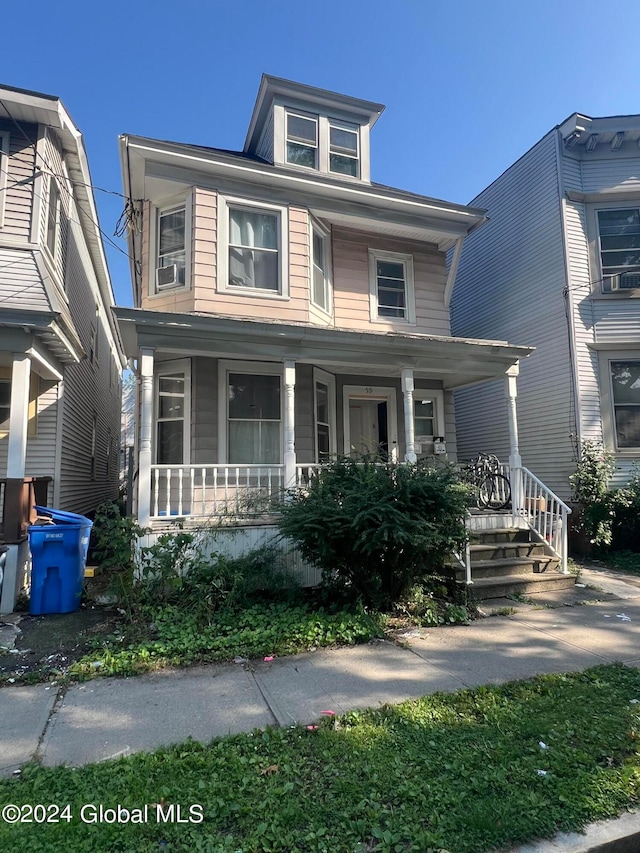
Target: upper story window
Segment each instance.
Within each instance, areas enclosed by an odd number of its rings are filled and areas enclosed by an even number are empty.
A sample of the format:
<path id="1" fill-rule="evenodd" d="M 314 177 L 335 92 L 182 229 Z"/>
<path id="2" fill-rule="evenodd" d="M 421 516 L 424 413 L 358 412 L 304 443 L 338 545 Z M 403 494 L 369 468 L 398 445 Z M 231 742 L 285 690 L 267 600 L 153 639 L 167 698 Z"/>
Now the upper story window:
<path id="1" fill-rule="evenodd" d="M 340 174 L 349 175 L 355 177 L 359 176 L 359 140 L 358 129 L 354 126 L 339 123 L 329 120 L 329 171 Z"/>
<path id="2" fill-rule="evenodd" d="M 236 287 L 254 288 L 278 292 L 279 288 L 279 220 L 277 214 L 229 206 L 229 285 Z"/>
<path id="3" fill-rule="evenodd" d="M 160 211 L 158 215 L 157 240 L 156 292 L 186 287 L 186 243 L 187 239 L 186 206 L 181 206 L 170 209 Z"/>
<path id="4" fill-rule="evenodd" d="M 288 258 L 287 243 L 288 223 L 287 208 L 278 206 L 219 196 L 218 213 L 218 250 L 217 287 L 219 291 L 269 298 L 288 297 Z"/>
<path id="5" fill-rule="evenodd" d="M 52 257 L 55 257 L 58 240 L 58 236 L 60 215 L 60 194 L 55 180 L 52 176 L 49 181 L 49 197 L 47 217 L 47 222 L 46 245 Z"/>
<path id="6" fill-rule="evenodd" d="M 10 137 L 8 132 L 0 131 L 0 229 L 3 225 L 4 215 L 4 206 L 6 194 L 8 166 L 9 142 Z"/>
<path id="7" fill-rule="evenodd" d="M 318 118 L 301 115 L 289 112 L 286 116 L 286 157 L 287 163 L 318 169 Z"/>
<path id="8" fill-rule="evenodd" d="M 640 208 L 635 208 L 601 210 L 597 211 L 601 268 L 602 272 L 602 291 L 609 292 L 631 290 L 640 288 Z"/>
<path id="9" fill-rule="evenodd" d="M 314 225 L 312 229 L 312 267 L 311 300 L 313 304 L 327 313 L 331 312 L 330 293 L 330 281 L 329 272 L 330 268 L 329 251 L 329 239 L 328 234 Z"/>
<path id="10" fill-rule="evenodd" d="M 306 114 L 285 109 L 284 115 L 285 129 L 284 128 L 285 144 L 284 158 L 286 163 L 326 173 L 331 173 L 356 178 L 361 176 L 360 126 L 322 115 Z"/>
<path id="11" fill-rule="evenodd" d="M 413 258 L 409 255 L 369 250 L 370 266 L 370 312 L 372 321 L 388 320 L 415 324 L 414 286 L 413 281 Z"/>

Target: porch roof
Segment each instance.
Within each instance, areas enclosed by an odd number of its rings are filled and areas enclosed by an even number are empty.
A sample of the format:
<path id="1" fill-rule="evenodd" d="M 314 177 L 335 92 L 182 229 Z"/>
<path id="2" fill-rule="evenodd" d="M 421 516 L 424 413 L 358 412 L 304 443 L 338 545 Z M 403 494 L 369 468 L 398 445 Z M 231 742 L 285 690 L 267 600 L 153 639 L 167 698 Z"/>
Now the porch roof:
<path id="1" fill-rule="evenodd" d="M 516 346 L 506 342 L 409 333 L 361 331 L 206 315 L 168 313 L 116 306 L 114 312 L 119 324 L 127 356 L 136 358 L 140 347 L 148 347 L 182 356 L 200 356 L 272 361 L 292 360 L 314 364 L 334 372 L 398 377 L 401 368 L 413 368 L 416 377 L 442 380 L 443 388 L 456 388 L 497 377 L 533 351 L 534 347 Z"/>

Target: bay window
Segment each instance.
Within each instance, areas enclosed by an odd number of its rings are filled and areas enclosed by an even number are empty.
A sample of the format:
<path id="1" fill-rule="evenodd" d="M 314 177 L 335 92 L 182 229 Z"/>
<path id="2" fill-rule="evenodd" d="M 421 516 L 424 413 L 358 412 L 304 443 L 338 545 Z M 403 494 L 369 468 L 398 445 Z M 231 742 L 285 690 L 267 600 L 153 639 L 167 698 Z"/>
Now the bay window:
<path id="1" fill-rule="evenodd" d="M 278 215 L 244 208 L 229 207 L 229 285 L 236 287 L 253 288 L 278 292 L 279 288 L 279 230 Z"/>
<path id="2" fill-rule="evenodd" d="M 312 243 L 311 247 L 312 261 L 311 302 L 327 313 L 331 311 L 330 300 L 330 288 L 329 271 L 330 267 L 329 254 L 329 240 L 327 234 L 314 225 L 312 229 Z"/>
<path id="3" fill-rule="evenodd" d="M 187 239 L 186 210 L 185 205 L 166 210 L 161 210 L 158 215 L 157 240 L 156 292 L 186 287 L 186 243 Z"/>

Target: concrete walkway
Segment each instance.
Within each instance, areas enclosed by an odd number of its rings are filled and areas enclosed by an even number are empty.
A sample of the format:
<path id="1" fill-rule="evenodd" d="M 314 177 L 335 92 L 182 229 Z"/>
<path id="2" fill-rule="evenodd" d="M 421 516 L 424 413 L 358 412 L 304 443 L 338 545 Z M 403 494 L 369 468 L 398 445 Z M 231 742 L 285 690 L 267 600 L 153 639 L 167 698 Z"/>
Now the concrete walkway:
<path id="1" fill-rule="evenodd" d="M 264 662 L 205 666 L 126 679 L 104 678 L 63 689 L 46 685 L 6 687 L 0 690 L 0 775 L 8 775 L 33 757 L 45 764 L 78 766 L 192 738 L 205 742 L 215 737 L 270 725 L 308 724 L 318 720 L 324 710 L 337 712 L 392 703 L 438 691 L 447 691 L 529 677 L 541 673 L 581 670 L 600 663 L 620 661 L 633 666 L 640 666 L 640 580 L 585 570 L 579 587 L 535 597 L 526 602 L 495 600 L 482 603 L 486 613 L 512 607 L 516 613 L 479 620 L 468 626 L 456 626 L 408 632 L 406 649 L 384 640 L 352 648 L 327 650 Z"/>

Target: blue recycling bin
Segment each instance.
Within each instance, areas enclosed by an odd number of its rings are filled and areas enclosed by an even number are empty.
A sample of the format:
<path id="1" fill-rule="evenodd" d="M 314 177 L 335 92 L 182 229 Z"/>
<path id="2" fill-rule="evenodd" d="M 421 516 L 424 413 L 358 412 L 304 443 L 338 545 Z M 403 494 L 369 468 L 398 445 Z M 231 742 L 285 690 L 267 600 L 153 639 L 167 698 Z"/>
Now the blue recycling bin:
<path id="1" fill-rule="evenodd" d="M 40 506 L 34 506 L 39 515 L 50 518 L 52 523 L 30 525 L 28 529 L 29 542 L 32 557 L 30 615 L 54 614 L 74 612 L 79 608 L 83 587 L 87 553 L 92 522 L 84 516 Z"/>

